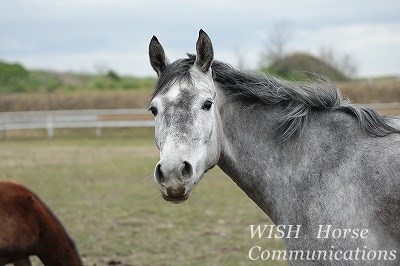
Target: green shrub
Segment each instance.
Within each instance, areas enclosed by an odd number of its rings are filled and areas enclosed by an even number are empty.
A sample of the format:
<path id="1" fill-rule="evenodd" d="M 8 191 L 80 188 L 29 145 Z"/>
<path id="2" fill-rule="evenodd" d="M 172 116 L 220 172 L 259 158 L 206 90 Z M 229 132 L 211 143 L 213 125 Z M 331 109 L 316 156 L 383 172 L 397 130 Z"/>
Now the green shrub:
<path id="1" fill-rule="evenodd" d="M 314 79 L 319 75 L 325 76 L 334 81 L 343 81 L 348 79 L 341 71 L 321 60 L 308 54 L 300 53 L 296 53 L 287 56 L 277 61 L 270 66 L 263 68 L 262 71 L 268 73 L 272 75 L 276 75 L 280 77 L 285 79 L 302 81 L 311 79 Z"/>
<path id="2" fill-rule="evenodd" d="M 0 82 L 8 82 L 13 81 L 17 79 L 24 79 L 29 77 L 29 73 L 22 65 L 18 64 L 10 64 L 2 62 L 0 62 Z"/>
<path id="3" fill-rule="evenodd" d="M 113 81 L 119 81 L 120 79 L 120 78 L 116 72 L 112 70 L 109 70 L 106 75 L 107 77 Z"/>

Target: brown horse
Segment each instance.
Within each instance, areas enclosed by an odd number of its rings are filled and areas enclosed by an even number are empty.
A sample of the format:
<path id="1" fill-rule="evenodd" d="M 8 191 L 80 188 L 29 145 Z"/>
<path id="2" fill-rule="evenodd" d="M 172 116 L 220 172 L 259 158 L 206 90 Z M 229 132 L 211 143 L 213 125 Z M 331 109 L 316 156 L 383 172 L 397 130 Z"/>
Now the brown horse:
<path id="1" fill-rule="evenodd" d="M 0 181 L 0 265 L 4 265 L 8 263 L 13 263 L 20 266 L 31 265 L 29 258 L 30 255 L 37 255 L 44 265 L 57 265 L 80 266 L 82 263 L 73 241 L 57 218 L 39 197 L 25 187 L 16 183 L 4 181 Z"/>

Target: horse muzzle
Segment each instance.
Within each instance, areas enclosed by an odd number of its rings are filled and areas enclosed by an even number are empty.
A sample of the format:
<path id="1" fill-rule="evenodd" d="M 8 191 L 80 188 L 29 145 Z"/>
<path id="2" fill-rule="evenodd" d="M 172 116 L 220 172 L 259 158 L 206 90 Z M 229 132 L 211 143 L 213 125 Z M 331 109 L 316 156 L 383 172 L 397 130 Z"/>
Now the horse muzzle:
<path id="1" fill-rule="evenodd" d="M 190 185 L 194 173 L 192 164 L 187 161 L 181 160 L 169 160 L 165 161 L 161 160 L 156 166 L 155 170 L 154 175 L 156 181 L 160 186 L 161 194 L 164 200 L 175 203 L 179 203 L 184 201 L 188 199 L 191 193 L 192 188 Z"/>
<path id="2" fill-rule="evenodd" d="M 175 204 L 181 203 L 185 201 L 190 197 L 191 191 L 192 190 L 186 191 L 183 188 L 182 192 L 176 193 L 171 193 L 171 190 L 173 189 L 166 189 L 166 192 L 168 193 L 164 193 L 163 190 L 160 191 L 163 198 L 165 200 L 172 203 L 177 203 Z"/>

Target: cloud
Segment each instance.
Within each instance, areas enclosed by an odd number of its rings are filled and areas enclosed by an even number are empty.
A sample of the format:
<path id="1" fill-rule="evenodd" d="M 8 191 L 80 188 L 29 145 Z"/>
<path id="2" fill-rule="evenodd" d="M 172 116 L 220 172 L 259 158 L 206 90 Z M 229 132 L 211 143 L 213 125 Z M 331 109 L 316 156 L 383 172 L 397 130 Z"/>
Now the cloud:
<path id="1" fill-rule="evenodd" d="M 153 34 L 157 35 L 171 59 L 182 57 L 186 51 L 193 52 L 199 28 L 203 28 L 212 38 L 217 58 L 236 64 L 238 59 L 234 50 L 239 48 L 246 60 L 246 65 L 253 68 L 258 67 L 259 57 L 265 43 L 268 28 L 275 23 L 283 20 L 290 21 L 293 25 L 293 37 L 289 47 L 293 50 L 303 50 L 317 53 L 320 46 L 329 46 L 341 52 L 351 54 L 360 62 L 360 75 L 370 75 L 376 73 L 400 73 L 396 46 L 400 46 L 398 38 L 400 20 L 398 13 L 400 2 L 392 0 L 382 2 L 370 1 L 322 1 L 313 0 L 295 1 L 225 0 L 184 1 L 126 0 L 33 0 L 29 1 L 17 0 L 2 0 L 0 4 L 2 15 L 0 19 L 0 57 L 13 61 L 17 60 L 32 67 L 80 70 L 85 69 L 91 70 L 97 61 L 105 61 L 117 71 L 139 75 L 154 75 L 147 59 L 148 42 Z"/>

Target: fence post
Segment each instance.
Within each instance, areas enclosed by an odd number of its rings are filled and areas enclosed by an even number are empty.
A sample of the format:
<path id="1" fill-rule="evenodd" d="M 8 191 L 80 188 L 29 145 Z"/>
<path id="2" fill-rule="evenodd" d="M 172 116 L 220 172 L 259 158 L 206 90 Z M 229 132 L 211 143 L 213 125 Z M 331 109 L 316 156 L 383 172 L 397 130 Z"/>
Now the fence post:
<path id="1" fill-rule="evenodd" d="M 96 131 L 95 130 L 96 137 L 101 137 L 102 135 L 102 124 L 99 120 L 99 122 L 97 122 Z"/>
<path id="2" fill-rule="evenodd" d="M 7 119 L 8 119 L 7 115 L 3 113 L 2 115 L 3 119 L 2 124 L 2 136 L 3 140 L 6 140 L 7 138 Z"/>
<path id="3" fill-rule="evenodd" d="M 47 130 L 47 135 L 48 139 L 52 139 L 54 136 L 54 132 L 53 119 L 51 114 L 48 114 L 47 117 L 47 122 L 46 126 Z"/>

